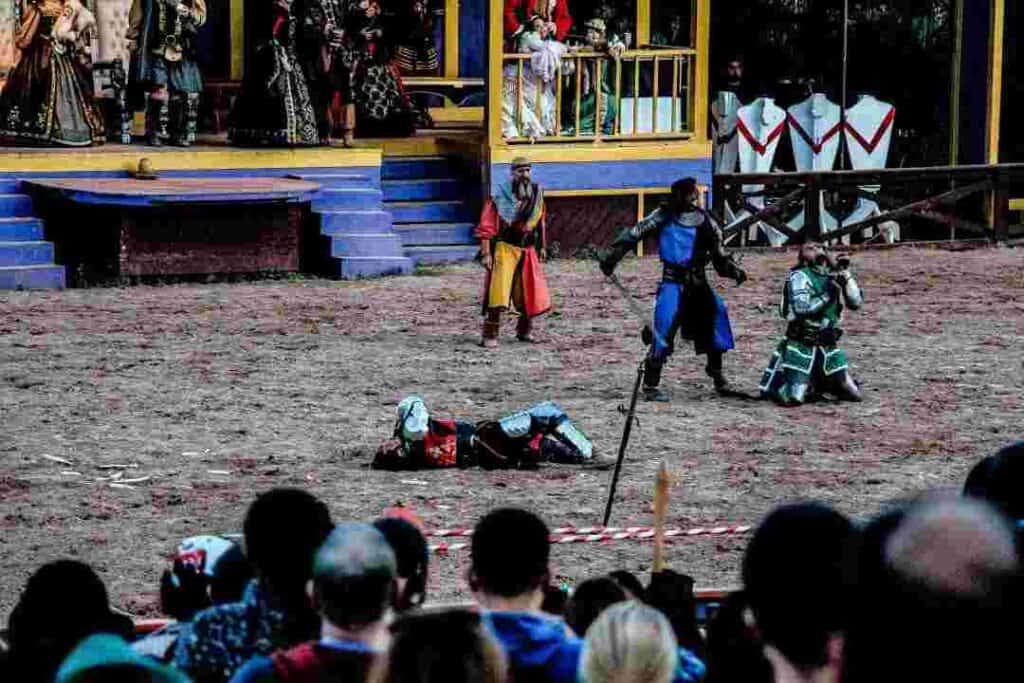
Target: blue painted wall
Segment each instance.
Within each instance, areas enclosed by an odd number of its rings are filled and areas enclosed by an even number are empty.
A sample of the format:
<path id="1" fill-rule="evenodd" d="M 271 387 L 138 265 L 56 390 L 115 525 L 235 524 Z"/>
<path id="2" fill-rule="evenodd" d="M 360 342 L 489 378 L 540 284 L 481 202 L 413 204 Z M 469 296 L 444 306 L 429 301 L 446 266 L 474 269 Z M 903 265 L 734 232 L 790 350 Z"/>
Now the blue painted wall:
<path id="1" fill-rule="evenodd" d="M 459 9 L 459 75 L 463 77 L 485 77 L 487 70 L 487 51 L 488 41 L 487 24 L 488 4 L 487 0 L 460 0 Z"/>
<path id="2" fill-rule="evenodd" d="M 712 177 L 711 159 L 669 159 L 596 162 L 550 162 L 533 164 L 534 179 L 547 190 L 590 190 L 659 187 L 666 187 L 679 178 L 690 176 L 695 177 L 699 183 L 710 186 Z M 492 187 L 508 178 L 511 166 L 507 163 L 490 165 L 490 181 Z"/>

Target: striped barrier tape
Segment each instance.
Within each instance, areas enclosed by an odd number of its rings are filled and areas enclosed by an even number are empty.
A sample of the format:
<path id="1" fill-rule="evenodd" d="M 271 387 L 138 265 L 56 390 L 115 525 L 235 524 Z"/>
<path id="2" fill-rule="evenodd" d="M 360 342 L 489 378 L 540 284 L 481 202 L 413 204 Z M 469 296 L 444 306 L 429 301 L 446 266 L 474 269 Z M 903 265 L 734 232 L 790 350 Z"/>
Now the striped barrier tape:
<path id="1" fill-rule="evenodd" d="M 569 526 L 554 529 L 549 539 L 553 545 L 593 542 L 608 542 L 622 540 L 645 540 L 654 538 L 655 532 L 654 527 L 573 527 Z M 726 525 L 714 527 L 700 527 L 689 529 L 669 528 L 664 531 L 665 538 L 744 534 L 752 530 L 752 525 Z M 425 536 L 437 538 L 464 538 L 472 535 L 472 529 L 439 529 L 426 532 Z M 438 554 L 444 554 L 451 551 L 468 548 L 470 544 L 466 542 L 456 543 L 443 542 L 429 547 L 431 551 Z"/>

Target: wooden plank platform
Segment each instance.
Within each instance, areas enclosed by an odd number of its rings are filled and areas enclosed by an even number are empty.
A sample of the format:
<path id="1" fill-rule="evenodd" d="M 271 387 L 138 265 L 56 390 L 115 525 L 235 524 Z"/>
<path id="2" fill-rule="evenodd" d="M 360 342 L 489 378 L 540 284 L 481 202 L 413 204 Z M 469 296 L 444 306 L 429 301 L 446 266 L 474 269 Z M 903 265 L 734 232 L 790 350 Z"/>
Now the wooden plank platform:
<path id="1" fill-rule="evenodd" d="M 161 178 L 146 180 L 131 178 L 87 178 L 40 178 L 24 181 L 29 190 L 58 196 L 69 201 L 82 204 L 129 207 L 203 203 L 254 203 L 271 201 L 285 203 L 308 202 L 320 186 L 315 183 L 296 179 L 259 177 Z"/>

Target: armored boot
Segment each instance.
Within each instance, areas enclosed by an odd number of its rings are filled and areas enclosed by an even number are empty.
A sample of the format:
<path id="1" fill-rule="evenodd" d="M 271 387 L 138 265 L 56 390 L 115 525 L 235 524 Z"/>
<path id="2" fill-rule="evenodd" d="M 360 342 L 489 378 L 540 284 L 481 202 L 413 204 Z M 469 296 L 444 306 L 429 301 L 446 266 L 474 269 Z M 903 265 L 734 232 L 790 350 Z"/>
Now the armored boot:
<path id="1" fill-rule="evenodd" d="M 723 373 L 722 366 L 723 353 L 720 351 L 708 351 L 707 356 L 706 374 L 712 379 L 716 391 L 720 393 L 728 393 L 732 388 Z"/>
<path id="2" fill-rule="evenodd" d="M 168 99 L 159 99 L 151 95 L 147 101 L 146 122 L 146 143 L 151 146 L 162 146 L 169 136 L 168 130 L 170 114 Z"/>
<path id="3" fill-rule="evenodd" d="M 500 319 L 501 313 L 499 309 L 489 309 L 486 314 L 485 319 L 483 324 L 481 346 L 485 348 L 497 348 L 499 344 L 498 339 L 500 331 Z"/>
<path id="4" fill-rule="evenodd" d="M 194 144 L 196 139 L 199 98 L 198 93 L 177 93 L 172 96 L 170 103 L 171 133 L 171 143 L 176 146 L 188 147 Z"/>
<path id="5" fill-rule="evenodd" d="M 643 397 L 645 401 L 663 402 L 667 402 L 671 399 L 668 394 L 659 388 L 662 371 L 665 362 L 665 358 L 658 358 L 648 357 L 645 362 L 643 389 Z"/>
<path id="6" fill-rule="evenodd" d="M 531 318 L 524 314 L 519 317 L 517 324 L 517 339 L 522 342 L 527 343 L 536 343 L 536 339 L 531 334 L 533 325 Z"/>
<path id="7" fill-rule="evenodd" d="M 861 402 L 863 398 L 859 387 L 850 375 L 848 371 L 844 370 L 835 374 L 832 379 L 832 392 L 841 400 L 855 402 Z"/>

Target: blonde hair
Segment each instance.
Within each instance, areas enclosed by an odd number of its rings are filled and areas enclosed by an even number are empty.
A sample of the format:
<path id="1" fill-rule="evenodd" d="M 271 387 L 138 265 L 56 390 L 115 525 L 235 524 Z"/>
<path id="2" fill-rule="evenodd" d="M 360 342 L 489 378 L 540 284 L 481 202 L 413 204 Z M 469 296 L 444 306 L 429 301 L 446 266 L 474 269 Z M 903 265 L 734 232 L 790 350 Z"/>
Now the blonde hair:
<path id="1" fill-rule="evenodd" d="M 581 682 L 586 683 L 668 683 L 673 677 L 678 661 L 678 646 L 670 623 L 660 612 L 637 601 L 628 601 L 611 606 L 602 613 L 587 631 L 581 658 Z"/>

